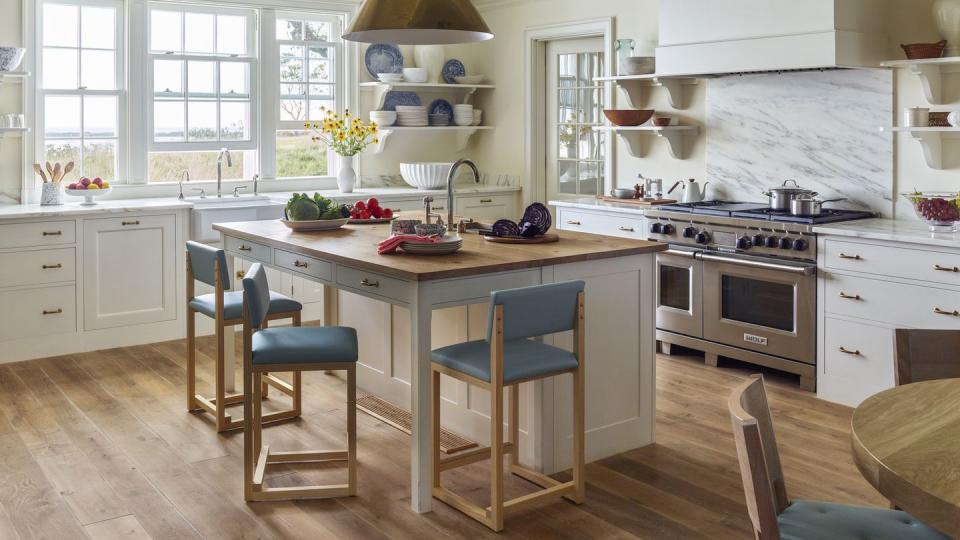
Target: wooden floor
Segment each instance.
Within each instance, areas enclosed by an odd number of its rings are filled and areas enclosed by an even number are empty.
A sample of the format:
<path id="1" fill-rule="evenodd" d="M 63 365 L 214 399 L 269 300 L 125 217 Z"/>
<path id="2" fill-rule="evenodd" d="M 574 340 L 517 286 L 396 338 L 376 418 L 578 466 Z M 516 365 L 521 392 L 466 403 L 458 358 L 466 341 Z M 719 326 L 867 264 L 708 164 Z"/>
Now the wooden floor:
<path id="1" fill-rule="evenodd" d="M 409 507 L 409 437 L 367 415 L 359 414 L 359 497 L 315 502 L 245 504 L 242 498 L 242 435 L 217 435 L 205 418 L 184 412 L 184 343 L 169 343 L 0 365 L 0 538 L 351 538 L 494 538 L 499 536 L 436 501 L 434 513 L 416 516 Z M 708 368 L 696 357 L 658 358 L 657 444 L 587 465 L 587 503 L 579 508 L 560 500 L 507 518 L 504 538 L 746 538 L 750 536 L 725 400 L 732 386 L 751 371 L 742 367 Z M 887 504 L 860 476 L 851 460 L 848 426 L 851 409 L 822 402 L 796 389 L 796 380 L 767 378 L 790 496 L 883 506 Z M 338 378 L 318 373 L 305 375 L 304 419 L 265 430 L 265 439 L 277 448 L 341 447 L 344 439 L 343 385 Z M 486 463 L 445 474 L 444 482 L 479 502 L 485 499 Z M 267 478 L 278 486 L 332 479 L 346 473 L 336 468 L 318 473 L 287 465 Z M 201 386 L 210 384 L 211 339 L 201 339 Z M 514 478 L 507 482 L 507 496 L 531 490 L 526 482 Z"/>

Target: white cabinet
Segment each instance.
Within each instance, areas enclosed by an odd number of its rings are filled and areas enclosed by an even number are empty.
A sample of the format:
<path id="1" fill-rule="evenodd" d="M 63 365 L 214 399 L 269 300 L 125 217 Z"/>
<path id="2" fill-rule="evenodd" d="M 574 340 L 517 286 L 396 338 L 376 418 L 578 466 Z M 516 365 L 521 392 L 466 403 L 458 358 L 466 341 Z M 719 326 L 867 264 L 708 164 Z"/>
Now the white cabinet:
<path id="1" fill-rule="evenodd" d="M 471 218 L 476 220 L 493 221 L 504 219 L 516 220 L 521 216 L 518 207 L 516 194 L 503 195 L 456 196 L 454 214 L 467 218 Z"/>
<path id="2" fill-rule="evenodd" d="M 557 212 L 558 229 L 565 230 L 643 240 L 647 240 L 646 222 L 643 214 L 627 212 L 616 212 L 605 210 L 589 210 L 566 207 L 558 207 Z"/>
<path id="3" fill-rule="evenodd" d="M 176 215 L 165 215 L 124 217 L 86 220 L 83 224 L 84 245 L 83 268 L 84 327 L 87 331 L 172 320 L 177 318 L 177 272 L 176 257 L 183 251 L 176 246 Z"/>

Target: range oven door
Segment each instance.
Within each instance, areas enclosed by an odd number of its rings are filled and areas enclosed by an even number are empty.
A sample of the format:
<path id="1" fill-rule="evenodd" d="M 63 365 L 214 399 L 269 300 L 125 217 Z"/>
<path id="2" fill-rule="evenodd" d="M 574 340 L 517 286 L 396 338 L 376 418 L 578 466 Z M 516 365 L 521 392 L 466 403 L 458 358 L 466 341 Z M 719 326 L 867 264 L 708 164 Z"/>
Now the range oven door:
<path id="1" fill-rule="evenodd" d="M 816 304 L 816 268 L 814 264 L 775 261 L 770 259 L 731 254 L 705 253 L 700 257 L 703 261 L 704 338 L 711 341 L 811 364 L 816 364 L 815 344 Z"/>
<path id="2" fill-rule="evenodd" d="M 702 277 L 702 263 L 697 257 L 702 251 L 672 247 L 670 250 L 657 254 L 657 328 L 693 337 L 701 338 L 703 334 Z"/>

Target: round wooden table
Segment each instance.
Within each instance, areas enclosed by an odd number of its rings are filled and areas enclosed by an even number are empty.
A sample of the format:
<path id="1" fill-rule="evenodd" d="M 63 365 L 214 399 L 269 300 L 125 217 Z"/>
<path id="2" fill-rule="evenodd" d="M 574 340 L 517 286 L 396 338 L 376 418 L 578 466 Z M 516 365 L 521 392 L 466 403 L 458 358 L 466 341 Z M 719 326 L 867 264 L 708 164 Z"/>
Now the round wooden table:
<path id="1" fill-rule="evenodd" d="M 852 443 L 854 460 L 864 477 L 880 492 L 900 508 L 927 524 L 952 537 L 960 538 L 960 379 L 948 379 L 910 384 L 885 391 L 866 399 L 855 411 L 852 418 Z"/>

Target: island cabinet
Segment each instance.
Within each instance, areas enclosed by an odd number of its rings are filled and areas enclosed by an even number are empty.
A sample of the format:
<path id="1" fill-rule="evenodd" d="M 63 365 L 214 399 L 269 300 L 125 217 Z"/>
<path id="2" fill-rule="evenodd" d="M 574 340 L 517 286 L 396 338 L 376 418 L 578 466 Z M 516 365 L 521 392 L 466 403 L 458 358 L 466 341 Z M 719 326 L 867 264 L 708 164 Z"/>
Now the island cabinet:
<path id="1" fill-rule="evenodd" d="M 642 213 L 637 211 L 624 211 L 620 212 L 603 208 L 591 209 L 558 205 L 557 212 L 558 228 L 565 230 L 644 240 L 648 238 L 646 221 Z"/>
<path id="2" fill-rule="evenodd" d="M 895 386 L 894 329 L 901 328 L 960 330 L 960 247 L 824 235 L 819 238 L 818 301 L 818 397 L 856 407 L 866 397 Z"/>
<path id="3" fill-rule="evenodd" d="M 0 219 L 0 319 L 0 363 L 182 338 L 185 303 L 181 277 L 185 270 L 182 251 L 186 212 L 178 208 L 154 212 L 116 211 L 66 213 L 60 218 L 54 210 L 48 218 Z"/>

